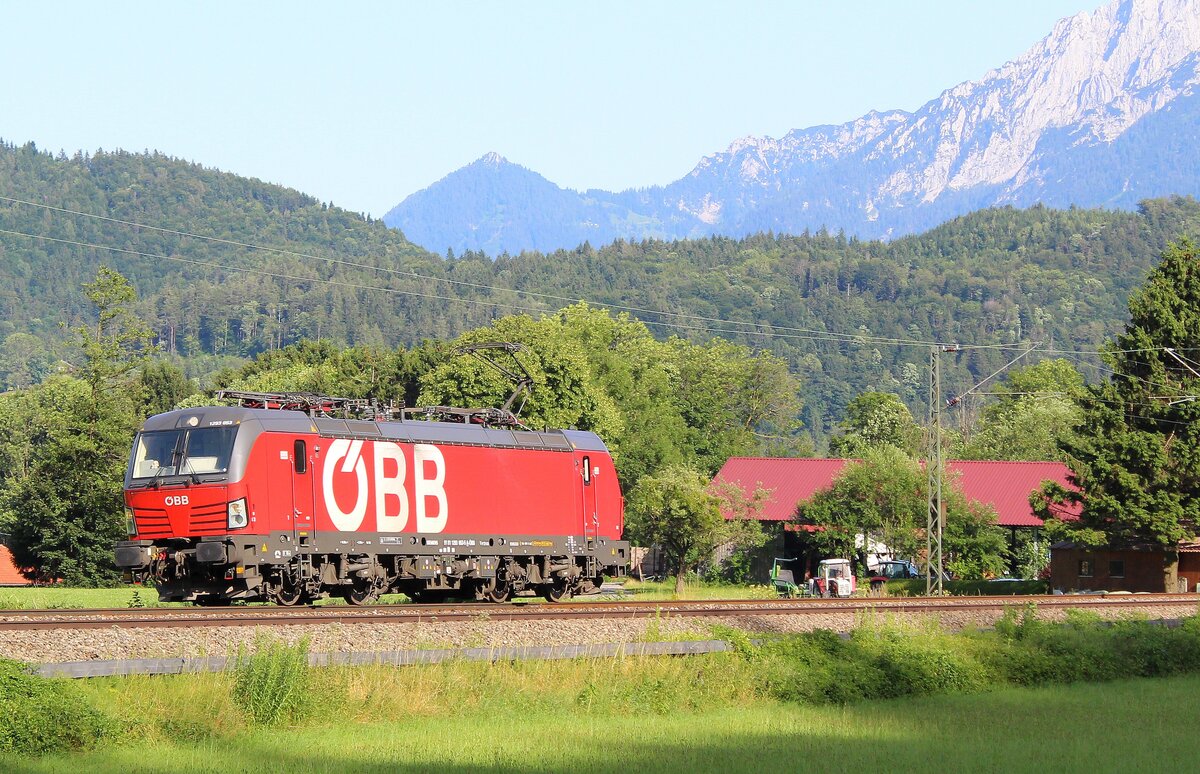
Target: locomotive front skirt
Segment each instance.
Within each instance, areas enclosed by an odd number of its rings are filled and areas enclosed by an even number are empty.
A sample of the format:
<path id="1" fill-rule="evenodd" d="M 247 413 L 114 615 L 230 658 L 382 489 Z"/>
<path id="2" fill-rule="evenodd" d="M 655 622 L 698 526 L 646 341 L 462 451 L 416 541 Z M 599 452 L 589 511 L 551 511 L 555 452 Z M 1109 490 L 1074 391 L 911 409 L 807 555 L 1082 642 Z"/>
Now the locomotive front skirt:
<path id="1" fill-rule="evenodd" d="M 569 430 L 530 431 L 462 423 L 403 420 L 386 422 L 312 417 L 301 411 L 221 407 L 177 410 L 149 418 L 136 437 L 124 484 L 129 540 L 116 544 L 116 562 L 137 580 L 153 580 L 162 599 L 224 604 L 234 599 L 264 599 L 286 605 L 333 594 L 360 605 L 395 590 L 419 599 L 464 592 L 477 598 L 503 602 L 515 593 L 539 592 L 551 600 L 598 591 L 603 576 L 625 575 L 630 547 L 622 539 L 623 503 L 610 453 L 595 433 Z"/>

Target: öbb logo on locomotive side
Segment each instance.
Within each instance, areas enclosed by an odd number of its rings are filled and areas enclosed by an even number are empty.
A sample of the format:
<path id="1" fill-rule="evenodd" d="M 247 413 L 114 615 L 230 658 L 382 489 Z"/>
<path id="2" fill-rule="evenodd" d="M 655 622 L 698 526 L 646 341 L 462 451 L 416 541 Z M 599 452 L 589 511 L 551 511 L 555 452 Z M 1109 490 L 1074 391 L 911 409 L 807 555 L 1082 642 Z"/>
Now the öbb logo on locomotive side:
<path id="1" fill-rule="evenodd" d="M 409 495 L 406 488 L 407 464 L 403 449 L 396 443 L 382 441 L 366 442 L 359 440 L 338 439 L 332 442 L 323 466 L 322 489 L 326 510 L 334 526 L 341 531 L 354 531 L 360 528 L 367 512 L 369 495 L 373 493 L 376 527 L 378 532 L 399 532 L 407 527 L 410 508 Z M 415 531 L 419 533 L 440 533 L 447 527 L 448 505 L 445 489 L 445 459 L 439 448 L 429 444 L 414 444 L 413 449 L 413 469 L 412 496 L 415 513 Z M 373 465 L 370 478 L 363 455 L 364 443 L 370 448 Z M 341 503 L 354 503 L 347 511 L 343 509 Z M 433 468 L 432 477 L 426 477 L 428 465 Z M 435 508 L 430 509 L 430 499 L 436 502 Z"/>
<path id="2" fill-rule="evenodd" d="M 164 497 L 164 504 L 167 506 L 174 506 L 189 505 L 189 496 L 185 495 L 169 496 Z"/>

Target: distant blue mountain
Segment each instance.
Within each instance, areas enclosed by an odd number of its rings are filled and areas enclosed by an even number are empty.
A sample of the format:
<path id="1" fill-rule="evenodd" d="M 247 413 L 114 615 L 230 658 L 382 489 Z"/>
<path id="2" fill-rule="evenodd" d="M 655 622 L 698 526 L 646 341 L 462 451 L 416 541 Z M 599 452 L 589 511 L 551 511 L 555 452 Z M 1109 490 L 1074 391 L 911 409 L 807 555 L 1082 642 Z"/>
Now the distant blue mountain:
<path id="1" fill-rule="evenodd" d="M 1200 194 L 1200 0 L 1115 0 L 1101 9 L 1059 21 L 1050 34 L 1018 59 L 946 91 L 916 111 L 873 112 L 851 122 L 792 131 L 780 139 L 744 137 L 722 152 L 704 158 L 686 177 L 664 186 L 619 193 L 563 190 L 538 174 L 491 154 L 407 198 L 383 218 L 412 241 L 433 250 L 481 250 L 489 254 L 575 247 L 586 240 L 597 246 L 615 239 L 682 238 L 719 234 L 737 237 L 762 231 L 793 233 L 824 227 L 870 238 L 887 238 L 920 231 L 967 212 L 988 206 L 1030 204 L 1131 207 L 1140 199 L 1169 194 Z"/>

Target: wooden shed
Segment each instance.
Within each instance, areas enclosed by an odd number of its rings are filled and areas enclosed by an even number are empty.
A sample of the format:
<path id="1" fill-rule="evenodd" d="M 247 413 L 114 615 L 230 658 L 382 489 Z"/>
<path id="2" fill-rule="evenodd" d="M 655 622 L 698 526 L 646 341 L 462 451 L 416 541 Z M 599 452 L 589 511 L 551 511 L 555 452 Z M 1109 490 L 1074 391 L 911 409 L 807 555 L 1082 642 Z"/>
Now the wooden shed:
<path id="1" fill-rule="evenodd" d="M 1057 590 L 1072 591 L 1188 592 L 1196 592 L 1200 583 L 1200 542 L 1182 543 L 1172 550 L 1146 544 L 1121 547 L 1087 548 L 1068 542 L 1060 542 L 1051 546 L 1051 587 Z"/>

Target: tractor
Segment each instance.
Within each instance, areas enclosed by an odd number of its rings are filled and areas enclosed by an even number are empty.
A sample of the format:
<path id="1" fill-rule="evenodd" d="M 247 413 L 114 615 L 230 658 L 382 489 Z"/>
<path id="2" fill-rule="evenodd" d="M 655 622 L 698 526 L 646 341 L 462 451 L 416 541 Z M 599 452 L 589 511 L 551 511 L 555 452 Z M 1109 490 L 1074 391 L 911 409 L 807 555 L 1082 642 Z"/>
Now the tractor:
<path id="1" fill-rule="evenodd" d="M 851 564 L 848 559 L 833 558 L 821 560 L 818 564 L 816 577 L 809 579 L 809 593 L 813 596 L 845 598 L 851 597 L 856 590 L 856 578 L 851 569 Z"/>

